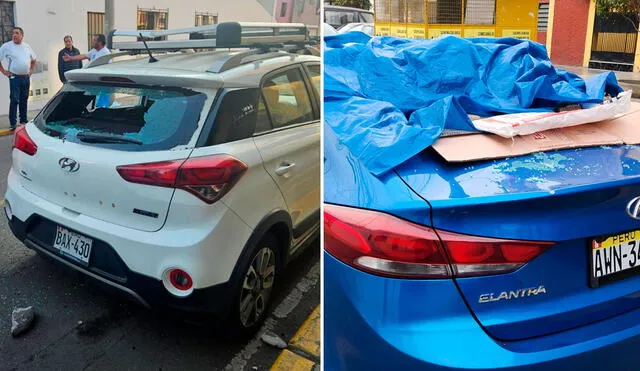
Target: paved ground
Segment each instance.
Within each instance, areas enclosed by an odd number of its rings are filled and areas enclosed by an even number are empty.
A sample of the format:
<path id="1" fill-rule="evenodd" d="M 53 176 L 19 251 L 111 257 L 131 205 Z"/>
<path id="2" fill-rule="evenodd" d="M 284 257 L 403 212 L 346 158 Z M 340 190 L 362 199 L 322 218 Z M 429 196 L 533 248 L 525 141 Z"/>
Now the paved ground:
<path id="1" fill-rule="evenodd" d="M 111 370 L 115 369 L 138 370 L 268 370 L 281 351 L 267 346 L 258 337 L 246 342 L 235 341 L 214 328 L 204 328 L 185 324 L 167 315 L 146 310 L 112 295 L 79 274 L 65 270 L 40 258 L 20 244 L 11 234 L 4 218 L 0 218 L 0 370 Z M 319 244 L 315 244 L 286 273 L 282 281 L 287 283 L 276 293 L 274 312 L 266 323 L 265 328 L 276 333 L 286 340 L 291 339 L 310 313 L 319 305 Z M 15 339 L 10 336 L 10 314 L 13 307 L 35 305 L 39 316 L 35 327 L 23 337 Z M 0 137 L 0 195 L 4 195 L 6 187 L 6 174 L 10 166 L 11 136 Z"/>

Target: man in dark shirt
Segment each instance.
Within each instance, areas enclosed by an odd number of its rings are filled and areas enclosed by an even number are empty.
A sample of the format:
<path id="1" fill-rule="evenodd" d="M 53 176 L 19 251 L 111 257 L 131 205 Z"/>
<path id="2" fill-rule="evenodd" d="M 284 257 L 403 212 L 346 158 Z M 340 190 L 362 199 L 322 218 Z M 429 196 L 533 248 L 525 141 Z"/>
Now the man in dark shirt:
<path id="1" fill-rule="evenodd" d="M 64 61 L 63 57 L 65 54 L 71 56 L 75 56 L 80 55 L 80 51 L 73 46 L 73 40 L 71 36 L 68 35 L 64 37 L 65 48 L 59 51 L 58 58 L 58 67 L 59 77 L 62 83 L 66 83 L 66 78 L 64 73 L 71 70 L 78 69 L 82 68 L 82 61 Z"/>

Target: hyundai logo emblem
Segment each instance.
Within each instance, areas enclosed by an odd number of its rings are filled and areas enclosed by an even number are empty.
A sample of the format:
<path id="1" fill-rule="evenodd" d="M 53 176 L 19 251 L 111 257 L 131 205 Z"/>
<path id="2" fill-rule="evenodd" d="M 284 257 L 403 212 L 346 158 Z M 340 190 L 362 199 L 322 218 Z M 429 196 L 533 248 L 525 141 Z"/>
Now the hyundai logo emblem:
<path id="1" fill-rule="evenodd" d="M 627 208 L 627 214 L 632 218 L 638 220 L 640 220 L 640 196 L 633 199 L 628 203 Z"/>
<path id="2" fill-rule="evenodd" d="M 59 164 L 62 170 L 73 173 L 78 171 L 80 167 L 80 164 L 74 160 L 70 158 L 64 157 L 59 160 Z"/>

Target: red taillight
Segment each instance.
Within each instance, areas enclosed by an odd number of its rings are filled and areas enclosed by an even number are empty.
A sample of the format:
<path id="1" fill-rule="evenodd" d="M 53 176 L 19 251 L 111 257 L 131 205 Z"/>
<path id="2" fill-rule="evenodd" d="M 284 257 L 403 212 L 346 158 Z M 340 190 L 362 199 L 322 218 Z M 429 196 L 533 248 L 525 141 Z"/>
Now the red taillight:
<path id="1" fill-rule="evenodd" d="M 247 167 L 244 163 L 228 155 L 214 155 L 212 156 L 191 158 L 186 160 L 181 160 L 151 163 L 119 166 L 117 168 L 118 173 L 127 181 L 134 183 L 182 189 L 188 191 L 209 204 L 214 203 L 226 194 L 246 171 Z"/>
<path id="2" fill-rule="evenodd" d="M 14 135 L 13 148 L 17 149 L 31 156 L 35 155 L 37 151 L 37 146 L 29 136 L 26 131 L 24 126 L 21 126 L 17 128 L 16 127 Z"/>
<path id="3" fill-rule="evenodd" d="M 439 231 L 412 223 L 384 213 L 332 205 L 324 205 L 324 242 L 325 250 L 341 261 L 356 268 L 380 275 L 394 277 L 423 278 L 463 277 L 505 273 L 515 270 L 539 255 L 553 243 L 546 242 L 536 242 L 504 240 L 462 235 L 444 231 Z"/>

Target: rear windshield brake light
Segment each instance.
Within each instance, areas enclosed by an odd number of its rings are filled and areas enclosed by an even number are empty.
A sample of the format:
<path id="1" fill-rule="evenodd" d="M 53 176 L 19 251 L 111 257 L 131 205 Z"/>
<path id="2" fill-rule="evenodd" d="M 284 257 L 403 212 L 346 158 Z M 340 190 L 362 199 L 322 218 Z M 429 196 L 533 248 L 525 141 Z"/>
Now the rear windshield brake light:
<path id="1" fill-rule="evenodd" d="M 325 204 L 324 213 L 324 247 L 326 251 L 344 263 L 361 270 L 384 276 L 407 278 L 438 278 L 480 276 L 512 272 L 538 256 L 553 244 L 548 242 L 515 241 L 463 235 L 445 231 L 441 231 L 409 222 L 387 214 L 366 210 Z"/>
<path id="2" fill-rule="evenodd" d="M 211 204 L 223 197 L 237 182 L 247 169 L 246 165 L 242 162 L 229 155 L 215 155 L 170 161 L 140 164 L 118 166 L 117 171 L 127 182 L 156 186 L 182 189 L 193 194 L 205 202 Z"/>

